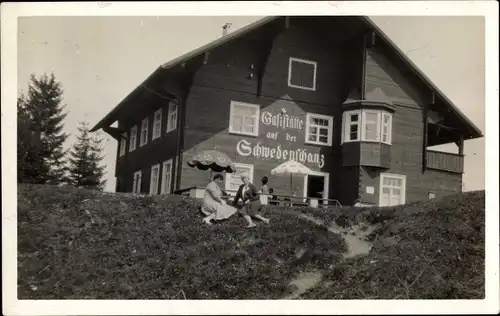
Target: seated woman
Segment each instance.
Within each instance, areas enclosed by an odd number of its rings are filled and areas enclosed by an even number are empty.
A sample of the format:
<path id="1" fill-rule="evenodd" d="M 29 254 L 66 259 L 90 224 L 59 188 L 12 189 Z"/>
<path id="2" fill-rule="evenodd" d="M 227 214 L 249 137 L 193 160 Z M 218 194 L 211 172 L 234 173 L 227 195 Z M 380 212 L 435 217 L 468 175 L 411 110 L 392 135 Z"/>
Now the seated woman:
<path id="1" fill-rule="evenodd" d="M 207 215 L 202 221 L 210 226 L 212 220 L 222 220 L 228 218 L 238 211 L 237 209 L 231 206 L 226 204 L 226 201 L 222 199 L 222 191 L 220 187 L 224 179 L 222 175 L 218 174 L 214 176 L 213 181 L 208 184 L 205 191 L 203 199 L 203 204 L 201 209 L 204 214 Z"/>
<path id="2" fill-rule="evenodd" d="M 233 201 L 233 205 L 237 205 L 240 199 L 243 203 L 243 206 L 241 207 L 240 212 L 248 224 L 248 229 L 256 226 L 253 222 L 251 217 L 259 219 L 266 223 L 270 223 L 270 219 L 263 217 L 260 213 L 262 206 L 260 200 L 259 191 L 256 186 L 249 181 L 249 177 L 245 174 L 240 177 L 243 183 L 239 188 Z"/>

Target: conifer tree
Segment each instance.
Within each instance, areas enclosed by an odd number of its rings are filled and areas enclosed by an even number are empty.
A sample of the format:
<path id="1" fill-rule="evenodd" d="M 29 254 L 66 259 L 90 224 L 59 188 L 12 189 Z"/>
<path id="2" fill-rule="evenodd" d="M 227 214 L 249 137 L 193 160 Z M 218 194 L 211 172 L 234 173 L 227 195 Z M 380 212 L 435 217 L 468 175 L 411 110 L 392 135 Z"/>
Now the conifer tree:
<path id="1" fill-rule="evenodd" d="M 63 113 L 62 97 L 63 91 L 60 83 L 56 81 L 54 74 L 45 74 L 38 78 L 32 75 L 27 95 L 21 95 L 18 101 L 18 182 L 59 184 L 63 180 L 66 168 L 64 159 L 65 153 L 63 146 L 68 136 L 63 130 L 66 113 Z"/>
<path id="2" fill-rule="evenodd" d="M 103 190 L 106 180 L 104 180 L 105 170 L 105 166 L 101 164 L 103 158 L 102 153 L 102 138 L 96 135 L 90 135 L 89 126 L 86 121 L 79 122 L 77 141 L 73 146 L 70 153 L 69 164 L 69 177 L 71 184 L 72 184 L 78 187 L 85 187 L 99 190 Z"/>

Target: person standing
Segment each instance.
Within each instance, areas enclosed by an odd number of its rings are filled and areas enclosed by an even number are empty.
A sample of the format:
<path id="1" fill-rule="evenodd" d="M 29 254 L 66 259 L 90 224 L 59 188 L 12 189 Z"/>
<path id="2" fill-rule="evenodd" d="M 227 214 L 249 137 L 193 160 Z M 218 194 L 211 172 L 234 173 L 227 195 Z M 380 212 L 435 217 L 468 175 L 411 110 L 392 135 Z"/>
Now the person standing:
<path id="1" fill-rule="evenodd" d="M 268 180 L 267 176 L 264 176 L 261 180 L 260 198 L 261 202 L 263 205 L 267 205 L 268 203 L 269 195 Z"/>
<path id="2" fill-rule="evenodd" d="M 268 224 L 270 221 L 270 219 L 264 217 L 260 214 L 262 207 L 260 199 L 260 195 L 259 191 L 255 185 L 250 182 L 249 178 L 245 173 L 241 177 L 242 183 L 239 188 L 233 201 L 233 205 L 236 206 L 240 200 L 243 202 L 243 206 L 239 209 L 240 213 L 248 223 L 248 228 L 256 227 L 256 224 L 252 221 L 252 217 L 259 219 Z"/>

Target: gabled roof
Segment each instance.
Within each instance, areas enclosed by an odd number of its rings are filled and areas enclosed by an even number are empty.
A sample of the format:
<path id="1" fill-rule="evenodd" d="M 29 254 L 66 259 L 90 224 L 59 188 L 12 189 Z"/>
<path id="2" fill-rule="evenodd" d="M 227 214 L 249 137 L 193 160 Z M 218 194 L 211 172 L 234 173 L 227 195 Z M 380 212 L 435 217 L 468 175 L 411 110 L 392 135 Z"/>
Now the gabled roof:
<path id="1" fill-rule="evenodd" d="M 101 128 L 107 127 L 108 125 L 113 123 L 116 119 L 113 119 L 114 115 L 125 105 L 130 98 L 140 90 L 151 80 L 161 72 L 180 65 L 198 56 L 241 36 L 255 29 L 282 17 L 278 16 L 269 16 L 261 19 L 257 21 L 213 41 L 178 57 L 162 65 L 158 68 L 140 85 L 133 91 L 99 122 L 93 127 L 91 131 L 95 131 Z M 388 45 L 409 68 L 418 77 L 440 98 L 444 101 L 445 105 L 449 107 L 465 124 L 470 130 L 468 139 L 483 137 L 481 130 L 438 88 L 408 57 L 368 16 L 359 16 L 360 19 L 365 22 L 370 29 Z"/>

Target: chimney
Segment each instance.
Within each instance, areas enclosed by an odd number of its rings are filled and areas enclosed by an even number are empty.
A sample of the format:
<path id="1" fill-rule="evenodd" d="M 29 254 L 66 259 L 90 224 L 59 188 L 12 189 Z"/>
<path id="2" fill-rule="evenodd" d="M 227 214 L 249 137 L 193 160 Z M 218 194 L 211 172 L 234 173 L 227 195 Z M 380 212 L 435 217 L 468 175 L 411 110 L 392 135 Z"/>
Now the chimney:
<path id="1" fill-rule="evenodd" d="M 232 23 L 227 23 L 223 25 L 222 28 L 222 36 L 224 36 L 228 34 L 228 31 L 229 29 L 232 25 Z"/>

